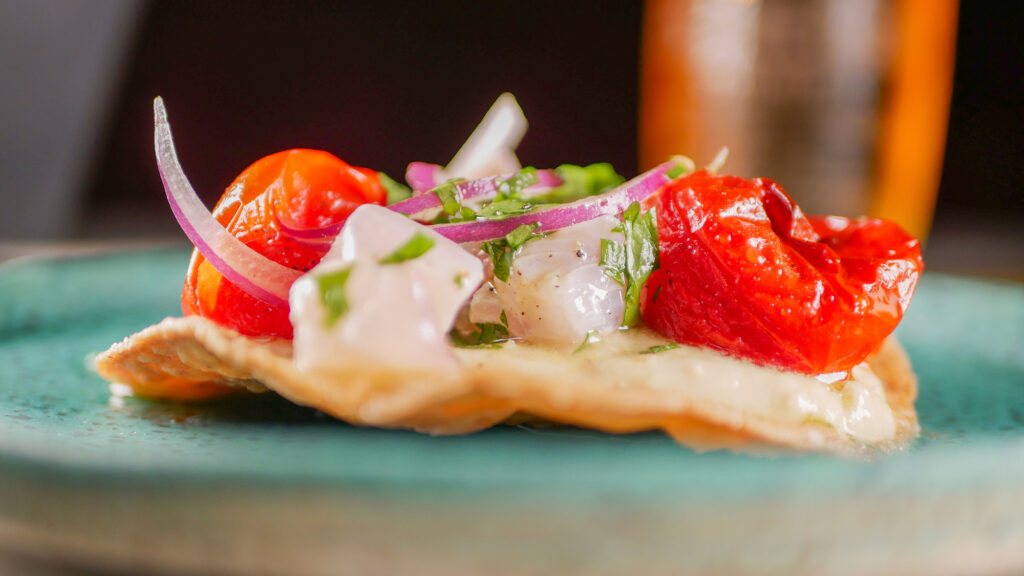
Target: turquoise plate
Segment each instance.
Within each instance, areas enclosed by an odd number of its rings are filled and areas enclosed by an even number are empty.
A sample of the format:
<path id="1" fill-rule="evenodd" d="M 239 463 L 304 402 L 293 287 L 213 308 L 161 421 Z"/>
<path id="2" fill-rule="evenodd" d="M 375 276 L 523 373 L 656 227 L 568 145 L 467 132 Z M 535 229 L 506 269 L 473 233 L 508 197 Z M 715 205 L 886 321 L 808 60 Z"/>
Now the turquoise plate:
<path id="1" fill-rule="evenodd" d="M 270 395 L 193 406 L 112 398 L 105 383 L 90 370 L 90 356 L 136 330 L 178 312 L 178 295 L 188 253 L 179 249 L 62 260 L 19 261 L 0 267 L 0 549 L 55 555 L 70 566 L 228 573 L 671 574 L 683 572 L 812 574 L 917 573 L 953 574 L 1024 571 L 1024 286 L 927 275 L 899 333 L 919 373 L 922 437 L 908 452 L 861 463 L 817 455 L 751 457 L 724 453 L 694 454 L 657 433 L 615 436 L 574 429 L 499 428 L 466 437 L 434 438 L 413 433 L 354 428 Z"/>

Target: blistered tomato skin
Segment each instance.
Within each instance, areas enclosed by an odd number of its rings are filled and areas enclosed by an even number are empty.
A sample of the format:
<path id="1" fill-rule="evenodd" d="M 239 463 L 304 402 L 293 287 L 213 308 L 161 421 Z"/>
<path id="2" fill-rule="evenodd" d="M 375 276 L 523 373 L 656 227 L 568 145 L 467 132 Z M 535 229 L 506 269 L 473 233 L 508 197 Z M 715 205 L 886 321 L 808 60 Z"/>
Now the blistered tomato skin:
<path id="1" fill-rule="evenodd" d="M 350 166 L 328 152 L 296 149 L 277 153 L 261 159 L 244 170 L 227 189 L 212 212 L 215 218 L 245 244 L 276 262 L 297 270 L 307 271 L 317 264 L 326 252 L 328 244 L 318 245 L 294 240 L 283 229 L 306 229 L 323 227 L 343 221 L 362 203 L 384 204 L 386 194 L 375 171 Z M 182 310 L 187 315 L 202 315 L 248 336 L 289 339 L 293 336 L 287 306 L 271 306 L 250 295 L 222 277 L 198 251 L 193 251 L 182 294 Z"/>
<path id="2" fill-rule="evenodd" d="M 642 318 L 652 329 L 679 342 L 711 347 L 767 365 L 810 374 L 846 372 L 873 352 L 898 324 L 908 306 L 923 267 L 919 242 L 893 223 L 876 219 L 850 219 L 835 217 L 806 217 L 778 184 L 764 178 L 752 181 L 730 176 L 715 176 L 702 170 L 672 183 L 647 203 L 657 211 L 661 267 L 648 279 Z"/>

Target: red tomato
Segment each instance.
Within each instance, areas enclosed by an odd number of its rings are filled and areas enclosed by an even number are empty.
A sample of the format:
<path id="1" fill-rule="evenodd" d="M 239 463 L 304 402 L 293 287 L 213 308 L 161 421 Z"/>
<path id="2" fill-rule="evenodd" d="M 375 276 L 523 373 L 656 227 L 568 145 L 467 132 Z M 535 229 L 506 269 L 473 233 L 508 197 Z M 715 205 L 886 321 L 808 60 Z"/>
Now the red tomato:
<path id="1" fill-rule="evenodd" d="M 270 155 L 256 162 L 243 171 L 227 189 L 212 212 L 215 218 L 245 244 L 267 257 L 293 269 L 307 271 L 318 263 L 327 250 L 327 244 L 320 248 L 294 241 L 281 230 L 281 223 L 292 229 L 316 228 L 344 221 L 361 203 L 384 204 L 386 195 L 375 171 L 350 166 L 333 155 L 322 151 L 295 149 Z M 188 269 L 182 295 L 182 308 L 185 315 L 198 314 L 250 336 L 292 338 L 287 306 L 271 306 L 250 295 L 226 279 L 195 249 Z"/>
<path id="2" fill-rule="evenodd" d="M 654 330 L 677 341 L 714 348 L 761 363 L 804 373 L 844 372 L 865 359 L 894 330 L 908 306 L 923 267 L 919 242 L 893 222 L 865 218 L 815 217 L 808 219 L 778 184 L 766 179 L 748 180 L 730 176 L 714 176 L 702 170 L 670 184 L 647 203 L 656 210 L 659 236 L 660 265 L 647 282 L 642 318 Z"/>

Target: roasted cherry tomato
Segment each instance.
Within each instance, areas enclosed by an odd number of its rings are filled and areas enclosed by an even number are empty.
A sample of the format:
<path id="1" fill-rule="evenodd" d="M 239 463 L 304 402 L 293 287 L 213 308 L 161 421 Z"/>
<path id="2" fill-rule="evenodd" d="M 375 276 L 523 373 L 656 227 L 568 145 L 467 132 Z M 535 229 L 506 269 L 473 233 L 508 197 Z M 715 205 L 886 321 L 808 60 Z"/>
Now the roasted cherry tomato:
<path id="1" fill-rule="evenodd" d="M 290 237 L 286 231 L 325 227 L 345 220 L 362 203 L 384 204 L 386 194 L 375 171 L 350 166 L 328 152 L 294 149 L 267 156 L 248 167 L 227 189 L 212 212 L 215 218 L 245 244 L 276 262 L 297 270 L 307 271 L 318 263 L 330 245 L 305 242 Z M 248 294 L 227 280 L 196 250 L 189 265 L 182 296 L 182 307 L 185 314 L 198 314 L 250 336 L 292 338 L 287 306 L 271 306 Z"/>
<path id="2" fill-rule="evenodd" d="M 909 303 L 923 268 L 919 242 L 893 222 L 870 218 L 807 217 L 778 184 L 766 179 L 749 180 L 699 171 L 669 185 L 647 203 L 656 210 L 659 236 L 660 265 L 647 282 L 642 318 L 652 329 L 679 342 L 711 347 L 767 365 L 811 374 L 847 371 L 872 353 L 896 327 Z"/>

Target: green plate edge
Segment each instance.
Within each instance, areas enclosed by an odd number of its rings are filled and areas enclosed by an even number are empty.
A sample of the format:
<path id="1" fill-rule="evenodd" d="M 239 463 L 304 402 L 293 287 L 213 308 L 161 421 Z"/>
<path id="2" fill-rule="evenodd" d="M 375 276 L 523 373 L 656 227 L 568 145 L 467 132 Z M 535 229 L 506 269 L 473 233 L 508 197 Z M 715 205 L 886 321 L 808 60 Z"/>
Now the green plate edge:
<path id="1" fill-rule="evenodd" d="M 88 369 L 89 355 L 165 316 L 176 315 L 187 250 L 169 249 L 68 259 L 24 260 L 0 265 L 0 546 L 61 557 L 74 565 L 235 573 L 678 573 L 680 569 L 705 573 L 965 573 L 1024 569 L 1024 381 L 1024 287 L 927 273 L 899 334 L 920 376 L 922 438 L 907 452 L 857 462 L 820 455 L 745 456 L 722 452 L 695 454 L 658 433 L 616 436 L 569 428 L 539 429 L 500 427 L 471 436 L 436 438 L 413 433 L 351 427 L 267 394 L 247 401 L 189 405 L 111 399 L 106 383 Z"/>
<path id="2" fill-rule="evenodd" d="M 110 399 L 106 384 L 87 369 L 88 356 L 133 331 L 178 312 L 178 299 L 187 250 L 167 249 L 68 259 L 26 260 L 0 266 L 0 464 L 8 466 L 58 466 L 85 474 L 151 474 L 180 478 L 240 477 L 263 480 L 397 483 L 576 485 L 581 482 L 606 488 L 727 488 L 732 492 L 753 489 L 746 478 L 760 477 L 757 487 L 794 483 L 841 490 L 862 475 L 912 483 L 922 470 L 936 469 L 947 482 L 966 481 L 997 462 L 1003 473 L 1024 479 L 1024 457 L 1024 435 L 1024 286 L 926 274 L 899 333 L 920 377 L 919 413 L 925 433 L 909 452 L 862 462 L 849 462 L 826 456 L 789 455 L 777 458 L 760 458 L 721 453 L 696 455 L 656 433 L 615 436 L 574 429 L 521 429 L 501 427 L 468 437 L 434 438 L 409 432 L 362 429 L 342 424 L 268 396 L 247 401 L 188 406 L 127 399 L 118 407 Z"/>

